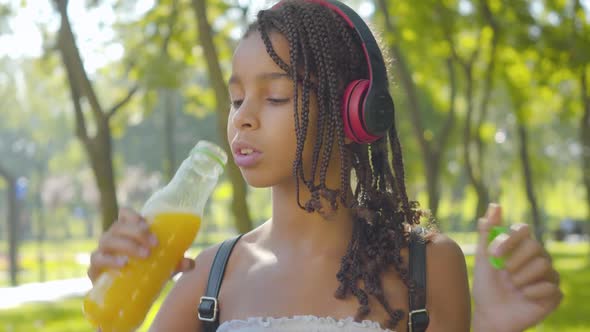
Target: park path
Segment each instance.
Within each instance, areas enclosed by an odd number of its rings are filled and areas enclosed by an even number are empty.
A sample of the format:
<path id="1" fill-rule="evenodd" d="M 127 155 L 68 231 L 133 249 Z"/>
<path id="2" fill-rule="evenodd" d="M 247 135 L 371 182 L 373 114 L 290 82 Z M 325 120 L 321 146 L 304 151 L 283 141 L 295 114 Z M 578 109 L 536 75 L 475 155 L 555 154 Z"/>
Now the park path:
<path id="1" fill-rule="evenodd" d="M 77 278 L 51 281 L 36 283 L 29 283 L 14 287 L 0 287 L 0 310 L 17 307 L 23 304 L 35 302 L 53 302 L 65 298 L 75 296 L 80 296 L 84 294 L 91 288 L 91 284 L 88 278 Z"/>

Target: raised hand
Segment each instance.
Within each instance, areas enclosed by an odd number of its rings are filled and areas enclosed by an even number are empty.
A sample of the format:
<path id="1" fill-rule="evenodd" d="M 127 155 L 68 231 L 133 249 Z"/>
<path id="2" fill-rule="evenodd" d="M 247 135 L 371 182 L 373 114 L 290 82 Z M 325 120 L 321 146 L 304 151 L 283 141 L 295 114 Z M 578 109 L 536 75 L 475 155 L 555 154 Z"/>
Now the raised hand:
<path id="1" fill-rule="evenodd" d="M 540 322 L 559 305 L 563 295 L 559 287 L 559 275 L 554 268 L 550 257 L 536 240 L 532 238 L 529 226 L 525 224 L 516 224 L 511 226 L 509 234 L 500 234 L 488 246 L 488 237 L 491 227 L 502 225 L 502 215 L 501 206 L 491 203 L 485 216 L 479 220 L 479 236 L 476 253 L 472 294 L 474 299 L 473 327 L 475 332 L 492 331 L 510 332 L 515 331 L 522 331 Z M 493 268 L 489 261 L 490 255 L 505 258 L 505 267 L 500 270 Z"/>

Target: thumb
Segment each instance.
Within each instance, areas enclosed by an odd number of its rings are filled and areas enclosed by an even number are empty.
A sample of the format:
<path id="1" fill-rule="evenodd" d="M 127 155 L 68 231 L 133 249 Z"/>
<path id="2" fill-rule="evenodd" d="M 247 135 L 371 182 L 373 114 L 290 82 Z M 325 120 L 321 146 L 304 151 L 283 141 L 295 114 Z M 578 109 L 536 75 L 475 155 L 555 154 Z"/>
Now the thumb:
<path id="1" fill-rule="evenodd" d="M 187 272 L 193 269 L 195 265 L 195 263 L 194 259 L 189 259 L 191 258 L 184 257 L 181 261 L 178 266 L 178 272 Z"/>
<path id="2" fill-rule="evenodd" d="M 171 277 L 173 277 L 179 273 L 182 273 L 187 272 L 193 269 L 195 265 L 195 263 L 194 259 L 189 259 L 191 258 L 184 257 L 177 265 L 175 269 L 172 273 Z"/>
<path id="3" fill-rule="evenodd" d="M 477 254 L 479 256 L 487 256 L 487 248 L 489 244 L 489 238 L 492 227 L 496 226 L 500 226 L 502 223 L 502 211 L 500 205 L 494 203 L 490 203 L 488 207 L 487 211 L 484 217 L 478 219 L 478 229 L 479 237 L 478 235 Z"/>

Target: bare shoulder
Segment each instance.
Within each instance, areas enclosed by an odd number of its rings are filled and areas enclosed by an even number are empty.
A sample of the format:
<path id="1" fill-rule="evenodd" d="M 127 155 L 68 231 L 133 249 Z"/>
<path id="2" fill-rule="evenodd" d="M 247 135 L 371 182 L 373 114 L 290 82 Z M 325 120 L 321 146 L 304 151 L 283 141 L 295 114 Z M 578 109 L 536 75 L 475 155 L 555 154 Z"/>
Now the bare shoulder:
<path id="1" fill-rule="evenodd" d="M 188 272 L 183 273 L 167 296 L 154 320 L 150 329 L 151 332 L 164 331 L 201 331 L 201 325 L 196 314 L 200 299 L 204 293 L 210 269 L 215 256 L 221 244 L 217 244 L 201 251 L 195 259 L 195 268 Z"/>
<path id="2" fill-rule="evenodd" d="M 150 328 L 150 332 L 171 331 L 183 331 L 198 332 L 202 330 L 202 325 L 197 315 L 198 306 L 207 286 L 210 270 L 216 255 L 222 243 L 218 243 L 201 251 L 195 259 L 195 268 L 188 272 L 184 273 L 175 284 L 163 303 Z M 256 241 L 259 231 L 259 227 L 244 235 L 236 245 L 227 264 L 225 276 L 231 275 L 235 268 L 235 262 L 239 262 L 245 251 L 248 251 L 248 247 L 244 245 L 247 242 Z"/>
<path id="3" fill-rule="evenodd" d="M 426 235 L 427 243 L 427 258 L 433 258 L 428 260 L 429 263 L 465 264 L 465 258 L 461 248 L 455 241 L 445 234 L 439 233 L 430 233 Z"/>
<path id="4" fill-rule="evenodd" d="M 470 305 L 469 288 L 465 258 L 460 246 L 448 236 L 438 233 L 427 235 L 428 243 L 426 252 L 427 258 L 427 302 L 431 323 L 429 327 L 429 332 L 438 331 L 469 331 Z"/>

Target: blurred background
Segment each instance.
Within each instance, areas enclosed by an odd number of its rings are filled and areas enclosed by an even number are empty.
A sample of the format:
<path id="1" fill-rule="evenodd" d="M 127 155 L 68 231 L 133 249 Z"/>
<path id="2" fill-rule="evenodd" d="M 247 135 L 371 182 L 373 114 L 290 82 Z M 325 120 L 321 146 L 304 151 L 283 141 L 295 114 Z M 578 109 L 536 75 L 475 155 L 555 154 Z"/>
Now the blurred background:
<path id="1" fill-rule="evenodd" d="M 225 145 L 225 130 L 229 101 L 226 89 L 232 51 L 258 10 L 269 7 L 275 1 L 241 0 L 0 0 L 0 331 L 91 331 L 82 315 L 80 296 L 91 287 L 84 274 L 100 233 L 116 219 L 118 206 L 138 208 L 155 189 L 167 182 L 198 139 L 206 139 Z M 460 243 L 472 268 L 475 220 L 483 214 L 489 200 L 503 204 L 506 222 L 527 222 L 552 255 L 561 275 L 565 298 L 560 308 L 533 331 L 590 331 L 590 247 L 587 242 L 590 223 L 590 0 L 353 0 L 345 1 L 372 24 L 390 60 L 391 89 L 396 100 L 397 124 L 403 145 L 409 193 L 434 215 L 440 228 Z M 238 232 L 246 232 L 270 217 L 269 190 L 247 188 L 235 166 L 230 163 L 206 209 L 203 228 L 191 250 L 191 255 Z M 147 330 L 159 301 L 141 329 Z"/>

